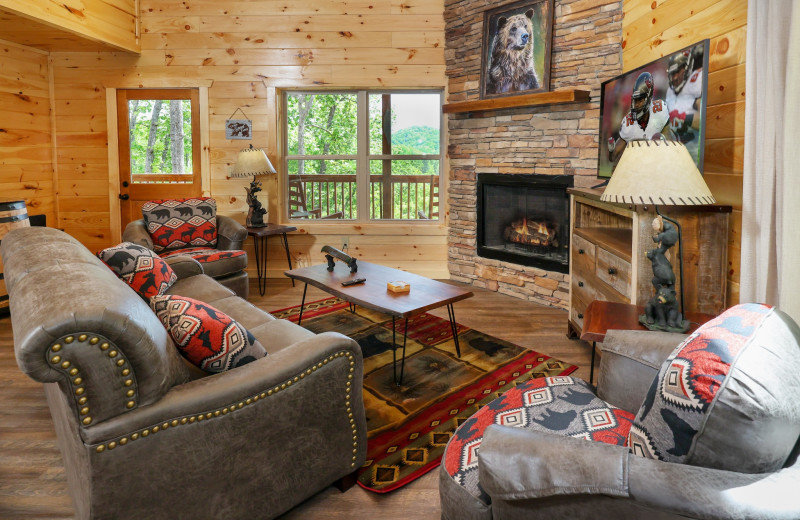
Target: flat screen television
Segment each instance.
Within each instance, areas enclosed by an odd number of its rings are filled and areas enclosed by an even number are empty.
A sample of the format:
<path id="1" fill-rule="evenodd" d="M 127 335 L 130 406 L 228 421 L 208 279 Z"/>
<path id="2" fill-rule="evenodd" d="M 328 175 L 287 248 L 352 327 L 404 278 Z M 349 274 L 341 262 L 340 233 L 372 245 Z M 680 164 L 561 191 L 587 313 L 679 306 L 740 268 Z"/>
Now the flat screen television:
<path id="1" fill-rule="evenodd" d="M 682 141 L 696 162 L 698 169 L 703 173 L 703 158 L 705 134 L 709 40 L 704 40 L 602 83 L 601 90 L 598 165 L 597 178 L 609 179 L 628 139 L 664 139 Z M 635 98 L 636 108 L 631 104 Z"/>

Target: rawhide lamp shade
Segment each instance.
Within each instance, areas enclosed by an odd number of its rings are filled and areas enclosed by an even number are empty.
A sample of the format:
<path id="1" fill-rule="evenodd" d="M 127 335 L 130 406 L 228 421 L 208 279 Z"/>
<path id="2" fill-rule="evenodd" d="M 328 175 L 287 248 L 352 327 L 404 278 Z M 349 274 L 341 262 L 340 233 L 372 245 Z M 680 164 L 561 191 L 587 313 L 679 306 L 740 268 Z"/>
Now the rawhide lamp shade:
<path id="1" fill-rule="evenodd" d="M 253 147 L 251 143 L 249 148 L 244 149 L 239 152 L 236 163 L 231 170 L 230 176 L 237 178 L 269 174 L 277 173 L 263 149 Z"/>
<path id="2" fill-rule="evenodd" d="M 654 140 L 635 140 L 627 143 L 625 149 L 601 198 L 602 201 L 619 203 L 665 205 L 696 205 L 713 204 L 715 200 L 685 146 L 681 142 Z"/>

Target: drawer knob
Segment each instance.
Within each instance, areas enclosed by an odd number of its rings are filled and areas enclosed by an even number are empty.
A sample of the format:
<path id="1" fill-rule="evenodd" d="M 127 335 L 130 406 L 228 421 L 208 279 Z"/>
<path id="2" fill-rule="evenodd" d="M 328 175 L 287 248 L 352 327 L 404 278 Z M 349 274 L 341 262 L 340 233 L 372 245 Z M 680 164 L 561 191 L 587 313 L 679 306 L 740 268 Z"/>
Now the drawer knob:
<path id="1" fill-rule="evenodd" d="M 580 319 L 583 319 L 584 315 L 581 313 L 580 313 L 576 316 Z"/>
<path id="2" fill-rule="evenodd" d="M 612 267 L 611 266 L 608 270 L 608 274 L 610 275 L 614 275 L 617 274 L 617 269 Z"/>
<path id="3" fill-rule="evenodd" d="M 578 284 L 579 287 L 583 287 L 584 285 L 585 284 L 581 281 L 579 281 Z"/>
<path id="4" fill-rule="evenodd" d="M 580 254 L 584 254 L 584 250 L 583 249 L 579 249 L 578 252 Z"/>

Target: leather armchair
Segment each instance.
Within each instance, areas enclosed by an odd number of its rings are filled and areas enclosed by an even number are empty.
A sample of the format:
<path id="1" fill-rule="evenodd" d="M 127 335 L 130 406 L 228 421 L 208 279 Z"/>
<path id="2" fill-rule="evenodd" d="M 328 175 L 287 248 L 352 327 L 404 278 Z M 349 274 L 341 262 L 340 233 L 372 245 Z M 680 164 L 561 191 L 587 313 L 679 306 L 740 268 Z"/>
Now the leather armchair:
<path id="1" fill-rule="evenodd" d="M 195 212 L 204 217 L 212 216 L 216 218 L 216 245 L 212 247 L 197 247 L 177 241 L 164 248 L 156 245 L 144 219 L 135 220 L 128 224 L 122 234 L 122 240 L 140 245 L 155 251 L 165 259 L 172 255 L 189 255 L 201 263 L 204 272 L 243 298 L 247 299 L 249 292 L 248 276 L 246 270 L 248 262 L 247 254 L 243 250 L 243 244 L 248 235 L 246 229 L 233 218 L 216 214 L 216 202 L 212 199 L 204 198 L 207 205 L 203 208 L 206 213 Z M 169 210 L 161 205 L 161 209 L 151 210 L 147 215 L 161 215 Z M 196 210 L 197 206 L 188 205 L 186 210 Z M 229 254 L 217 254 L 222 251 L 229 252 Z M 175 247 L 175 243 L 183 245 Z M 172 202 L 170 201 L 154 201 L 158 202 Z"/>
<path id="2" fill-rule="evenodd" d="M 64 463 L 77 519 L 274 518 L 342 477 L 349 477 L 366 459 L 366 424 L 361 391 L 363 368 L 361 349 L 353 340 L 336 333 L 315 334 L 254 307 L 200 271 L 198 264 L 188 257 L 176 257 L 172 264 L 179 278 L 169 292 L 203 300 L 242 323 L 263 344 L 269 355 L 229 371 L 209 376 L 183 360 L 149 305 L 79 242 L 62 232 L 51 228 L 24 228 L 7 234 L 0 245 L 10 297 L 16 359 L 21 370 L 44 385 Z"/>
<path id="3" fill-rule="evenodd" d="M 441 517 L 446 520 L 559 518 L 672 519 L 682 518 L 725 519 L 800 519 L 800 502 L 795 495 L 800 486 L 800 434 L 800 330 L 791 318 L 776 310 L 769 325 L 759 329 L 753 342 L 759 342 L 737 358 L 731 372 L 735 381 L 725 381 L 734 391 L 714 402 L 703 435 L 710 435 L 718 445 L 718 452 L 711 454 L 729 468 L 747 465 L 753 458 L 743 452 L 757 443 L 782 445 L 788 454 L 782 467 L 767 472 L 739 471 L 645 458 L 632 453 L 628 447 L 558 435 L 542 429 L 491 425 L 485 429 L 478 453 L 478 493 L 471 493 L 442 467 L 440 473 Z M 668 333 L 636 331 L 609 331 L 603 344 L 597 395 L 603 401 L 636 415 L 662 365 L 686 336 Z M 739 411 L 754 430 L 742 432 L 735 421 L 713 421 L 713 414 L 723 415 Z M 751 407 L 752 403 L 767 403 L 762 407 Z"/>

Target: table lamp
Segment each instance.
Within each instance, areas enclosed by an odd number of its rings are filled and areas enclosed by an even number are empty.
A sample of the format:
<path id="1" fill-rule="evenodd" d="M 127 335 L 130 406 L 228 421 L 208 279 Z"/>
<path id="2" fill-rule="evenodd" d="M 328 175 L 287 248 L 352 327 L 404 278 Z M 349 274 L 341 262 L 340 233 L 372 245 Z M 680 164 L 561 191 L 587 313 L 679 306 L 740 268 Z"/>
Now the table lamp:
<path id="1" fill-rule="evenodd" d="M 237 178 L 254 176 L 249 188 L 245 188 L 247 195 L 247 200 L 249 207 L 246 222 L 246 227 L 263 227 L 267 225 L 264 221 L 264 216 L 267 212 L 267 208 L 263 207 L 261 202 L 257 198 L 257 192 L 261 191 L 261 182 L 256 180 L 257 175 L 273 174 L 277 173 L 263 149 L 256 148 L 251 143 L 249 148 L 242 149 L 239 153 L 235 164 L 232 168 L 230 174 L 230 178 Z"/>
<path id="2" fill-rule="evenodd" d="M 663 330 L 682 332 L 688 330 L 689 322 L 682 317 L 685 312 L 681 226 L 679 222 L 660 213 L 658 206 L 698 205 L 713 204 L 715 200 L 686 147 L 681 142 L 660 140 L 637 140 L 628 143 L 601 198 L 605 202 L 636 204 L 653 204 L 657 215 L 653 222 L 655 248 L 647 251 L 647 256 L 653 267 L 653 283 L 655 294 L 645 306 L 645 315 L 640 316 L 640 322 L 651 330 Z M 677 242 L 680 283 L 680 305 L 676 302 L 675 277 L 672 265 L 664 254 Z"/>

